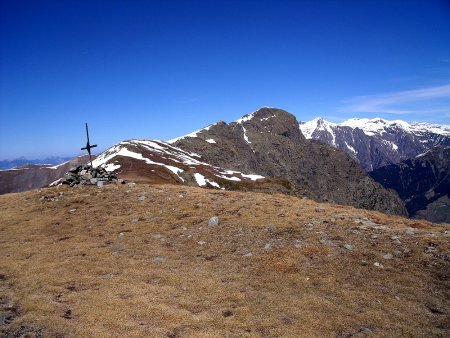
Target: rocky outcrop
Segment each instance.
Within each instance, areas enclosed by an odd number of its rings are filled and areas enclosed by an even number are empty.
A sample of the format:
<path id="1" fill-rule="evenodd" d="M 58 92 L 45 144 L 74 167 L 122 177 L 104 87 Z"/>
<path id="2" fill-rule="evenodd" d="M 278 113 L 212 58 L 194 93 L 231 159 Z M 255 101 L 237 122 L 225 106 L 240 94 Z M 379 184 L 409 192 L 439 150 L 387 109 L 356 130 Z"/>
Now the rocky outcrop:
<path id="1" fill-rule="evenodd" d="M 434 148 L 415 158 L 404 161 L 398 164 L 389 165 L 378 169 L 370 173 L 371 177 L 388 189 L 394 189 L 405 202 L 407 208 L 410 216 L 424 218 L 433 221 L 450 223 L 450 205 L 449 201 L 450 187 L 450 147 Z"/>
<path id="2" fill-rule="evenodd" d="M 111 174 L 102 167 L 93 167 L 89 165 L 80 165 L 70 169 L 64 176 L 61 180 L 55 182 L 54 185 L 60 183 L 69 185 L 71 187 L 78 185 L 93 185 L 102 186 L 106 183 L 114 183 L 118 182 L 116 175 Z M 120 183 L 124 183 L 124 181 L 120 179 Z"/>
<path id="3" fill-rule="evenodd" d="M 313 139 L 337 148 L 345 152 L 359 163 L 363 169 L 369 172 L 384 166 L 414 157 L 436 146 L 450 146 L 450 126 L 433 125 L 425 123 L 409 123 L 400 120 L 389 121 L 378 118 L 374 119 L 351 119 L 338 124 L 332 123 L 321 118 L 317 118 L 311 121 L 300 123 L 300 129 L 307 139 Z"/>
<path id="4" fill-rule="evenodd" d="M 297 196 L 307 196 L 322 201 L 326 201 L 396 214 L 407 214 L 402 202 L 395 192 L 388 191 L 370 178 L 350 157 L 338 150 L 322 143 L 312 140 L 305 139 L 298 126 L 298 122 L 294 116 L 284 110 L 272 108 L 263 108 L 232 123 L 219 122 L 190 135 L 169 141 L 176 146 L 182 149 L 199 154 L 209 163 L 216 166 L 224 167 L 243 172 L 251 172 L 268 177 L 287 180 L 291 184 Z"/>

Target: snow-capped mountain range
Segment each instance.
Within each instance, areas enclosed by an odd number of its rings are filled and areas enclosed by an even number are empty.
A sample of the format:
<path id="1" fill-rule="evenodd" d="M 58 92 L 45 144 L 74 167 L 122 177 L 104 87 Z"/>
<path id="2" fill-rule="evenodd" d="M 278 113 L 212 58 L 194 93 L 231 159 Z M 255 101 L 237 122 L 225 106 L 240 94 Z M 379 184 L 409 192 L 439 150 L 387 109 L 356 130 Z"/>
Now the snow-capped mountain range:
<path id="1" fill-rule="evenodd" d="M 317 140 L 335 147 L 345 152 L 357 161 L 367 171 L 371 171 L 392 163 L 397 163 L 403 160 L 416 157 L 433 147 L 450 145 L 450 126 L 416 122 L 410 123 L 400 120 L 391 121 L 378 118 L 371 119 L 361 118 L 354 118 L 337 124 L 327 121 L 322 118 L 317 118 L 307 122 L 300 122 L 300 129 L 306 138 Z"/>

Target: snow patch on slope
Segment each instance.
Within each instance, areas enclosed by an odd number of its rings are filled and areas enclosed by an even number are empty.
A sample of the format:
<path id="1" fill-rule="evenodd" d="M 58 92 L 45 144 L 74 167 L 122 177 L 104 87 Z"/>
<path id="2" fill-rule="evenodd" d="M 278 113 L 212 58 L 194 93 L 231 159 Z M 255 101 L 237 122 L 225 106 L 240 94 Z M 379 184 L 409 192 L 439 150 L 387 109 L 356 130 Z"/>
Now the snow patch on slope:
<path id="1" fill-rule="evenodd" d="M 247 142 L 245 143 L 251 144 L 251 142 L 250 142 L 246 133 L 246 130 L 244 126 L 242 124 L 241 128 L 242 127 L 244 135 L 244 140 Z"/>
<path id="2" fill-rule="evenodd" d="M 142 156 L 142 154 L 131 151 L 123 146 L 130 142 L 123 142 L 118 145 L 111 148 L 102 154 L 93 161 L 93 167 L 102 166 L 108 166 L 107 162 L 111 160 L 116 156 L 120 156 L 133 158 L 144 161 L 148 164 L 161 166 L 166 168 L 178 176 L 179 179 L 184 182 L 183 178 L 178 175 L 184 171 L 179 168 L 161 163 L 153 161 L 149 159 Z"/>
<path id="3" fill-rule="evenodd" d="M 208 183 L 213 186 L 220 189 L 221 188 L 219 184 L 206 178 L 202 174 L 198 173 L 196 173 L 195 172 L 194 177 L 196 181 L 199 186 L 206 186 L 207 184 Z"/>
<path id="4" fill-rule="evenodd" d="M 217 124 L 217 122 L 206 127 L 193 132 L 183 136 L 171 139 L 165 142 L 170 144 L 174 143 L 179 140 L 189 137 L 197 137 L 199 133 L 200 133 L 203 131 L 207 131 L 213 126 Z"/>

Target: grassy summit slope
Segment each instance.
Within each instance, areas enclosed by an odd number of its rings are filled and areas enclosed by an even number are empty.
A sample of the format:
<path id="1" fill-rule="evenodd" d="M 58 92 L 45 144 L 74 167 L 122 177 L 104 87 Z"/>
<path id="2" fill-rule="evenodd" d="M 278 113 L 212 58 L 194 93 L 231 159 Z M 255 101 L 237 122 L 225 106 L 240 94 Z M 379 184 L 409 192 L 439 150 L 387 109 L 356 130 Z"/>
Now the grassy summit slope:
<path id="1" fill-rule="evenodd" d="M 0 335 L 15 337 L 24 332 L 52 337 L 357 337 L 372 332 L 380 337 L 419 336 L 443 337 L 449 335 L 449 235 L 445 233 L 449 226 L 391 216 L 376 212 L 329 204 L 322 204 L 289 196 L 212 190 L 184 186 L 142 185 L 71 188 L 60 187 L 0 196 Z M 207 225 L 212 216 L 219 216 L 219 225 Z"/>

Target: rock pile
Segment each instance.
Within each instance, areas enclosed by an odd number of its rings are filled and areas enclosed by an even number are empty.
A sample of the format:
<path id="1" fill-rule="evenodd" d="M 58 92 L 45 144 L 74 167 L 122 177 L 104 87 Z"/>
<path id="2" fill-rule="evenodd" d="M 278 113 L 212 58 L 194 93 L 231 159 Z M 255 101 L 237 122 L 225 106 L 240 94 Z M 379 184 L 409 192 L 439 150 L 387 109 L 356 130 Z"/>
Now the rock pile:
<path id="1" fill-rule="evenodd" d="M 79 166 L 71 168 L 68 173 L 66 173 L 62 179 L 61 184 L 67 184 L 71 187 L 78 185 L 95 185 L 102 186 L 105 182 L 120 183 L 124 181 L 116 178 L 118 177 L 111 174 L 101 167 L 94 168 L 89 165 L 79 165 Z"/>

